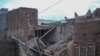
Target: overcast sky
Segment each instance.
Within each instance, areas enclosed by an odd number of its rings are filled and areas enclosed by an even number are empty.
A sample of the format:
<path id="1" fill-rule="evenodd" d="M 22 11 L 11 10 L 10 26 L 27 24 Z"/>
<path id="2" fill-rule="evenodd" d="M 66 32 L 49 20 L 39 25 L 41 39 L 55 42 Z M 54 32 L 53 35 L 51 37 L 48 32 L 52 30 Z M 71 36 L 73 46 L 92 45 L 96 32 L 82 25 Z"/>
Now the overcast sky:
<path id="1" fill-rule="evenodd" d="M 87 10 L 90 9 L 91 9 L 91 11 L 95 10 L 96 8 L 100 8 L 100 0 L 0 0 L 0 8 L 9 8 L 9 10 L 11 10 L 19 7 L 23 7 L 36 8 L 38 9 L 39 17 L 37 18 L 52 20 L 63 20 L 65 15 L 66 16 L 69 18 L 73 18 L 74 16 L 74 12 L 76 12 L 80 15 L 82 15 L 86 14 Z M 44 10 L 49 7 L 50 7 L 48 10 Z M 54 5 L 55 3 L 55 7 Z"/>

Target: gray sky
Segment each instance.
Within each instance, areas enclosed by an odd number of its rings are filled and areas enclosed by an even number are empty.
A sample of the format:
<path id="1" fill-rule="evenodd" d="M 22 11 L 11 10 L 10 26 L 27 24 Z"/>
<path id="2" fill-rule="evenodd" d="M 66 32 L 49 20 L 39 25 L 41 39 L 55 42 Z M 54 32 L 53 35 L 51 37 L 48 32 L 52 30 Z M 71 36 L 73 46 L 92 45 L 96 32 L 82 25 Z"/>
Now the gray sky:
<path id="1" fill-rule="evenodd" d="M 9 8 L 9 10 L 10 10 L 20 7 L 26 7 L 33 8 L 37 8 L 39 13 L 39 17 L 37 18 L 52 20 L 63 20 L 65 15 L 66 16 L 69 18 L 73 18 L 74 16 L 74 12 L 76 12 L 80 15 L 82 15 L 86 14 L 87 10 L 90 9 L 91 9 L 91 11 L 95 10 L 96 8 L 100 8 L 100 0 L 0 0 L 0 5 L 1 7 L 0 8 Z M 56 3 L 58 2 L 59 3 L 54 6 L 51 5 L 54 5 Z M 50 7 L 49 9 L 45 10 L 46 8 Z"/>

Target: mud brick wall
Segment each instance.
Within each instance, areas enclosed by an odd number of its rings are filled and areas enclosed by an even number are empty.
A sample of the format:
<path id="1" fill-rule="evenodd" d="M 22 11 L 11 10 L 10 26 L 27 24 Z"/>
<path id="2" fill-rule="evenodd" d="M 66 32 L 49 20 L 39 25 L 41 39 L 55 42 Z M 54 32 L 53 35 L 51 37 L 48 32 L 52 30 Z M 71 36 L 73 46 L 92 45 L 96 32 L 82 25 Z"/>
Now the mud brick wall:
<path id="1" fill-rule="evenodd" d="M 100 32 L 100 20 L 92 20 L 90 21 L 78 22 L 75 23 L 75 34 L 95 34 L 99 32 Z"/>
<path id="2" fill-rule="evenodd" d="M 95 42 L 99 42 L 100 36 L 99 37 L 100 33 L 100 20 L 95 20 L 93 21 L 92 19 L 91 21 L 77 22 L 75 23 L 74 32 L 74 42 L 77 43 L 88 43 Z"/>
<path id="3" fill-rule="evenodd" d="M 7 14 L 6 21 L 6 26 L 7 28 L 6 29 L 7 31 L 6 34 L 8 38 L 10 35 L 14 35 L 14 36 L 19 38 L 19 39 L 23 41 L 28 41 L 26 40 L 30 37 L 34 37 L 34 28 L 33 30 L 34 26 L 38 25 L 37 24 L 37 9 L 31 8 L 19 8 L 8 12 Z"/>
<path id="4" fill-rule="evenodd" d="M 2 40 L 0 40 L 0 56 L 19 56 L 19 53 L 18 44 L 14 41 Z"/>

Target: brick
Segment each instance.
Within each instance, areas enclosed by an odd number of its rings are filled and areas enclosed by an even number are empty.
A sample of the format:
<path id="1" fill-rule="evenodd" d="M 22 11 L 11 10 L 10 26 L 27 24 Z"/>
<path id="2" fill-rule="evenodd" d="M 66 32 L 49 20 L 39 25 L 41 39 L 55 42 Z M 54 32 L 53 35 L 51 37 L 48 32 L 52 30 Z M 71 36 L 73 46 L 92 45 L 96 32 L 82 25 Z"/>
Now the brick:
<path id="1" fill-rule="evenodd" d="M 74 35 L 74 42 L 77 43 L 89 43 L 94 42 L 94 40 L 95 36 L 93 35 Z"/>
<path id="2" fill-rule="evenodd" d="M 75 29 L 75 34 L 95 34 L 100 33 L 100 20 L 96 21 L 91 21 L 83 22 L 79 22 L 75 23 L 75 28 L 74 31 Z"/>

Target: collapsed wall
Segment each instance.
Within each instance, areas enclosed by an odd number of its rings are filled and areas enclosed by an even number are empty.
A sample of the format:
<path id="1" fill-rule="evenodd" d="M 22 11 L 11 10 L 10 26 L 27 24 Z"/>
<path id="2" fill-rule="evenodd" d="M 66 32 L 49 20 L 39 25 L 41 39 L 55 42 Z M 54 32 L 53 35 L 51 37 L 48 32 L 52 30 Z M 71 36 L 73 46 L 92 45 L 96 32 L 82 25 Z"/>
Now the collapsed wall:
<path id="1" fill-rule="evenodd" d="M 53 30 L 43 38 L 43 41 L 48 43 L 45 44 L 50 45 L 61 42 L 67 42 L 68 38 L 71 38 L 72 37 L 73 29 L 73 25 L 72 24 L 64 23 L 60 23 L 56 25 L 55 26 L 54 30 Z"/>
<path id="2" fill-rule="evenodd" d="M 68 55 L 67 52 L 67 45 L 68 41 L 70 41 L 72 37 L 73 31 L 73 26 L 71 22 L 69 23 L 65 22 L 67 23 L 60 23 L 50 24 L 50 26 L 55 26 L 50 29 L 54 29 L 51 31 L 42 38 L 42 41 L 46 44 L 46 48 L 42 49 L 45 50 L 43 51 L 51 55 L 56 56 L 64 56 Z M 49 24 L 48 23 L 48 25 L 49 25 Z M 47 30 L 47 32 L 48 32 L 48 31 Z"/>

